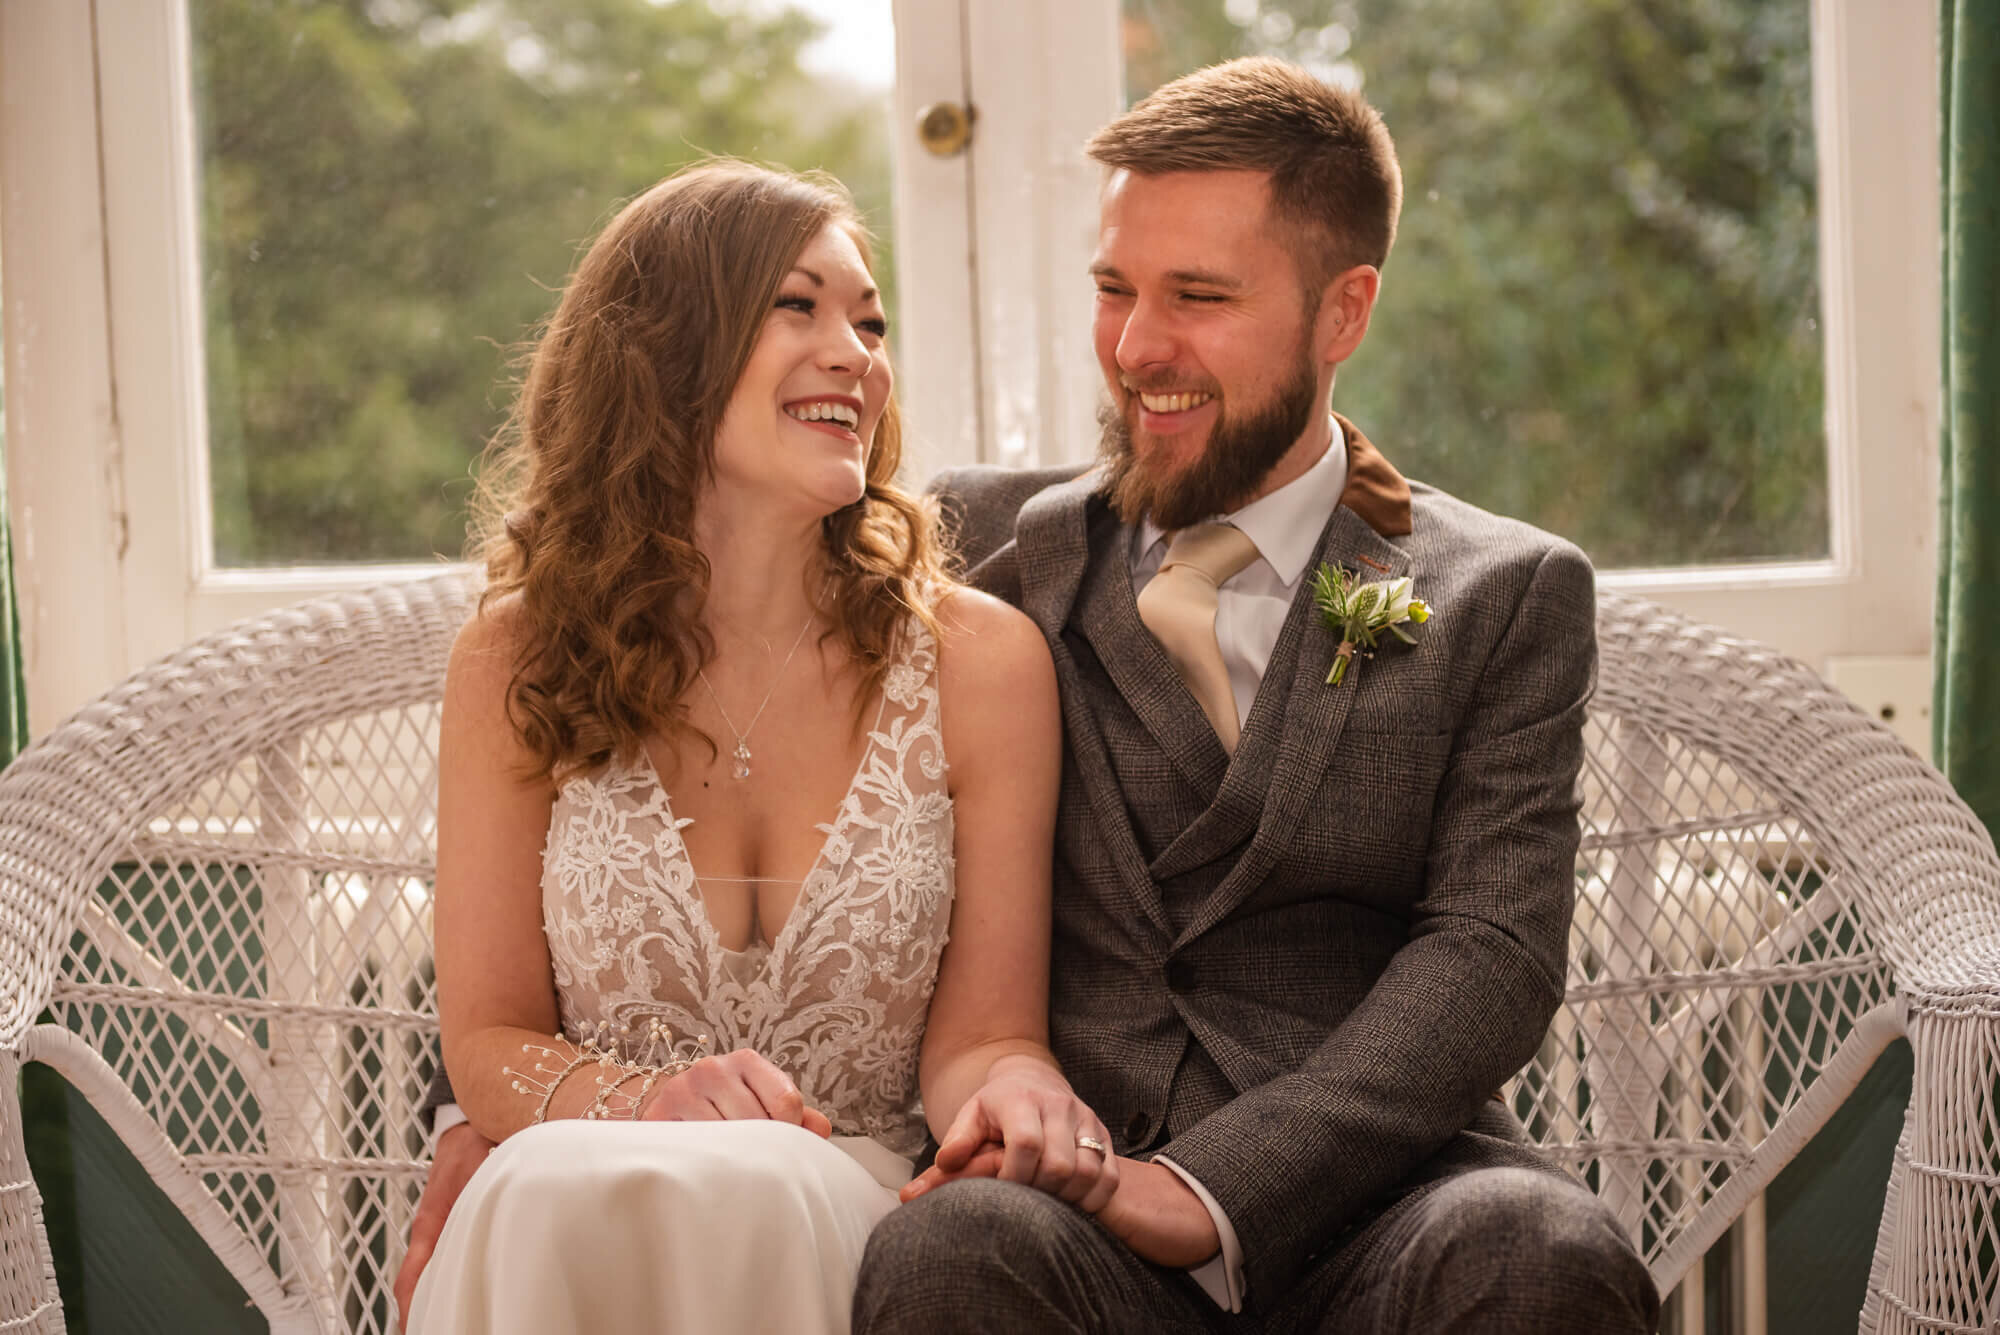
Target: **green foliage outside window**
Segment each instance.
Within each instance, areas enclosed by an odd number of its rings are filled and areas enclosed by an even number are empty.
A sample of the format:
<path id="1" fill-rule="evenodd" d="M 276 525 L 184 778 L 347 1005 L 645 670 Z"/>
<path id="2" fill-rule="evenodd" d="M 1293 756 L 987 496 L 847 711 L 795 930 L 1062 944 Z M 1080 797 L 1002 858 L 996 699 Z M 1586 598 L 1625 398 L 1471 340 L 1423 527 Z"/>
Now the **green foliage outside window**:
<path id="1" fill-rule="evenodd" d="M 419 560 L 461 552 L 472 461 L 501 421 L 509 398 L 510 352 L 549 309 L 581 247 L 623 199 L 709 151 L 831 171 L 847 183 L 878 234 L 888 227 L 889 175 L 884 96 L 817 80 L 798 64 L 821 25 L 805 13 L 697 0 L 198 0 L 190 6 L 200 135 L 212 486 L 218 563 L 226 566 L 361 560 Z M 887 290 L 894 261 L 879 246 L 878 268 Z"/>
<path id="2" fill-rule="evenodd" d="M 1123 0 L 1127 96 L 1217 58 L 1268 51 L 1362 83 L 1399 142 L 1408 199 L 1370 340 L 1342 372 L 1334 399 L 1411 475 L 1578 540 L 1604 568 L 1824 556 L 1828 538 L 1807 5 L 1799 0 Z M 878 234 L 890 223 L 886 95 L 828 82 L 800 68 L 819 21 L 793 9 L 728 0 L 196 0 L 192 7 L 200 132 L 215 555 L 222 565 L 423 558 L 460 551 L 472 460 L 505 414 L 510 351 L 548 309 L 580 246 L 620 200 L 707 150 L 832 171 L 852 187 Z M 877 276 L 894 288 L 886 247 Z"/>
<path id="3" fill-rule="evenodd" d="M 1602 568 L 1821 557 L 1829 551 L 1807 3 L 1794 0 L 1123 0 L 1127 98 L 1134 100 L 1179 73 L 1242 54 L 1278 54 L 1337 77 L 1358 77 L 1397 142 L 1407 192 L 1401 228 L 1367 344 L 1341 371 L 1334 399 L 1409 474 L 1579 541 Z"/>

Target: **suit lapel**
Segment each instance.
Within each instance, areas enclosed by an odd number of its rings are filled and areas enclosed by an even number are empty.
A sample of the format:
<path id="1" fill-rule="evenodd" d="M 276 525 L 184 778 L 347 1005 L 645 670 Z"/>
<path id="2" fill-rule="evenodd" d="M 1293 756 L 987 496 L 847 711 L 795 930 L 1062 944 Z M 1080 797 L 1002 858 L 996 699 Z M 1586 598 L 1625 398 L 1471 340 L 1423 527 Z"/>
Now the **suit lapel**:
<path id="1" fill-rule="evenodd" d="M 1088 521 L 1092 494 L 1098 478 L 1095 470 L 1038 492 L 1025 502 L 1016 516 L 1013 550 L 1020 583 L 1022 609 L 1037 623 L 1052 642 L 1058 637 L 1074 603 L 1088 559 Z"/>
<path id="2" fill-rule="evenodd" d="M 1164 882 L 1216 860 L 1244 843 L 1258 827 L 1276 764 L 1282 729 L 1281 721 L 1290 693 L 1277 687 L 1285 679 L 1285 650 L 1288 639 L 1296 639 L 1291 625 L 1300 619 L 1300 606 L 1295 602 L 1267 668 L 1265 684 L 1260 686 L 1214 801 L 1154 859 L 1149 870 L 1157 881 Z M 1210 728 L 1206 733 L 1218 756 L 1224 755 Z"/>
<path id="3" fill-rule="evenodd" d="M 1206 931 L 1233 911 L 1268 875 L 1317 791 L 1366 668 L 1337 689 L 1324 685 L 1336 644 L 1312 605 L 1309 578 L 1320 563 L 1343 565 L 1370 581 L 1412 573 L 1408 556 L 1391 538 L 1412 532 L 1409 486 L 1353 424 L 1339 417 L 1349 447 L 1348 480 L 1285 622 L 1232 762 L 1157 642 L 1138 620 L 1126 553 L 1116 542 L 1127 531 L 1105 519 L 1096 560 L 1091 549 L 1097 469 L 1037 493 L 1018 512 L 1014 540 L 992 559 L 1016 567 L 1022 608 L 1040 626 L 1056 660 L 1071 762 L 1132 905 L 1164 931 L 1170 931 L 1157 882 L 1227 854 L 1255 827 L 1248 847 L 1179 935 L 1179 945 Z M 1197 791 L 1218 793 L 1208 810 L 1147 866 L 1068 639 L 1081 634 L 1125 700 Z M 1282 694 L 1267 688 L 1288 681 Z"/>
<path id="4" fill-rule="evenodd" d="M 1305 722 L 1326 725 L 1325 749 L 1304 753 L 1325 756 L 1337 739 L 1347 708 L 1344 698 L 1327 711 L 1300 718 L 1304 668 L 1320 655 L 1301 650 L 1332 649 L 1310 598 L 1310 575 L 1321 561 L 1344 562 L 1366 579 L 1387 578 L 1386 566 L 1399 575 L 1406 563 L 1402 550 L 1384 538 L 1411 532 L 1409 484 L 1351 422 L 1337 417 L 1347 445 L 1346 480 L 1340 500 L 1322 528 L 1320 542 L 1272 652 L 1239 741 L 1213 803 L 1153 860 L 1152 875 L 1163 882 L 1228 855 L 1259 829 L 1273 824 L 1272 795 L 1284 755 L 1282 745 Z M 1222 753 L 1210 730 L 1201 732 L 1217 756 Z M 1323 682 L 1325 664 L 1316 667 Z"/>
<path id="5" fill-rule="evenodd" d="M 1021 508 L 1014 546 L 1021 582 L 1021 605 L 1042 631 L 1055 659 L 1071 766 L 1085 793 L 1107 852 L 1134 908 L 1166 933 L 1170 932 L 1161 899 L 1130 822 L 1130 816 L 1070 644 L 1071 627 L 1085 612 L 1078 596 L 1104 573 L 1091 570 L 1092 564 L 1109 568 L 1126 580 L 1126 603 L 1132 602 L 1128 574 L 1116 550 L 1093 564 L 1090 549 L 1092 495 L 1097 479 L 1094 471 L 1038 494 Z M 1092 648 L 1109 671 L 1121 659 L 1092 643 Z M 1152 652 L 1165 659 L 1155 643 Z"/>
<path id="6" fill-rule="evenodd" d="M 1085 578 L 1072 623 L 1084 634 L 1118 691 L 1184 779 L 1204 799 L 1217 790 L 1230 761 L 1207 718 L 1165 652 L 1138 616 L 1125 543 L 1132 537 L 1129 528 L 1110 524 L 1108 514 L 1097 553 Z"/>
<path id="7" fill-rule="evenodd" d="M 1411 572 L 1408 555 L 1344 504 L 1336 508 L 1324 530 L 1316 557 L 1305 573 L 1268 667 L 1265 687 L 1288 678 L 1289 688 L 1282 700 L 1265 700 L 1269 690 L 1260 690 L 1224 792 L 1236 784 L 1246 762 L 1266 758 L 1271 767 L 1269 782 L 1262 786 L 1262 814 L 1249 847 L 1181 932 L 1177 946 L 1203 933 L 1233 911 L 1261 883 L 1292 836 L 1340 739 L 1356 689 L 1369 673 L 1365 664 L 1339 688 L 1325 685 L 1337 643 L 1313 606 L 1310 578 L 1321 562 L 1345 566 L 1367 580 L 1395 578 Z M 1255 777 L 1247 772 L 1240 776 L 1247 786 Z"/>

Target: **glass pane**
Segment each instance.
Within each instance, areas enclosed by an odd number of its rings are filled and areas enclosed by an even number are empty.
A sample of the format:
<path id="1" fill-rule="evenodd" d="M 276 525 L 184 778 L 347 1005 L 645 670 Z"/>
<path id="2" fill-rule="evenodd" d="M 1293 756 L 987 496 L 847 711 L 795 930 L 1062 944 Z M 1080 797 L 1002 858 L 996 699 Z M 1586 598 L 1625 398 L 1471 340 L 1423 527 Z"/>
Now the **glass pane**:
<path id="1" fill-rule="evenodd" d="M 581 244 L 625 197 L 707 151 L 832 172 L 848 184 L 880 240 L 877 269 L 892 304 L 894 263 L 889 251 L 891 0 L 198 0 L 191 5 L 202 160 L 202 213 L 215 559 L 222 566 L 423 559 L 461 553 L 471 461 L 504 417 L 512 350 L 551 305 Z"/>
<path id="2" fill-rule="evenodd" d="M 1363 87 L 1394 135 L 1405 178 L 1405 207 L 1368 342 L 1341 370 L 1334 400 L 1407 474 L 1579 541 L 1602 568 L 1814 558 L 1829 552 L 1807 0 L 1717 0 L 1694 6 L 1568 0 L 1122 0 L 1127 99 L 1203 64 L 1246 54 L 1274 54 Z"/>

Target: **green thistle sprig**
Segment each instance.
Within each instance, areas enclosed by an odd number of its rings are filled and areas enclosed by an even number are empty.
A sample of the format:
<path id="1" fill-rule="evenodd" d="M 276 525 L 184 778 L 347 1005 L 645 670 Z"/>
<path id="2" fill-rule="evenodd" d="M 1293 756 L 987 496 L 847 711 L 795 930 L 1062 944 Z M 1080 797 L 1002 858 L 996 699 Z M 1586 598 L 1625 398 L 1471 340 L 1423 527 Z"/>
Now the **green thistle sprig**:
<path id="1" fill-rule="evenodd" d="M 1413 646 L 1417 640 L 1403 628 L 1404 624 L 1422 624 L 1430 619 L 1431 610 L 1425 602 L 1412 596 L 1413 580 L 1407 576 L 1388 580 L 1361 582 L 1358 574 L 1337 566 L 1322 563 L 1313 578 L 1313 597 L 1328 628 L 1340 639 L 1326 684 L 1337 686 L 1341 684 L 1355 655 L 1372 656 L 1382 633 L 1386 632 Z"/>

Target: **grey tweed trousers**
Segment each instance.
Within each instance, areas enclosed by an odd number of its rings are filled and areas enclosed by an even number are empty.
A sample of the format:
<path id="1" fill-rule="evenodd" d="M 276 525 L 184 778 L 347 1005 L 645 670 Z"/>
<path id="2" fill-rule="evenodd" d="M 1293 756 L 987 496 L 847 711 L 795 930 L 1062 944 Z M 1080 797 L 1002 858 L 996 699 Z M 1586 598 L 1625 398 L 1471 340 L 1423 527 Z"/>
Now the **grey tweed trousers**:
<path id="1" fill-rule="evenodd" d="M 1101 1332 L 1106 1335 L 1408 1333 L 1543 1335 L 1636 1335 L 1656 1331 L 1660 1303 L 1650 1276 L 1602 1203 L 1577 1184 L 1546 1171 L 1500 1166 L 1427 1181 L 1379 1213 L 1356 1221 L 1287 1294 L 1250 1296 L 1245 1313 L 1225 1313 L 1185 1273 L 1144 1263 L 1085 1214 L 1031 1188 L 986 1179 L 952 1183 L 887 1216 L 870 1237 L 853 1309 L 855 1335 L 936 1335 L 940 1333 Z"/>

